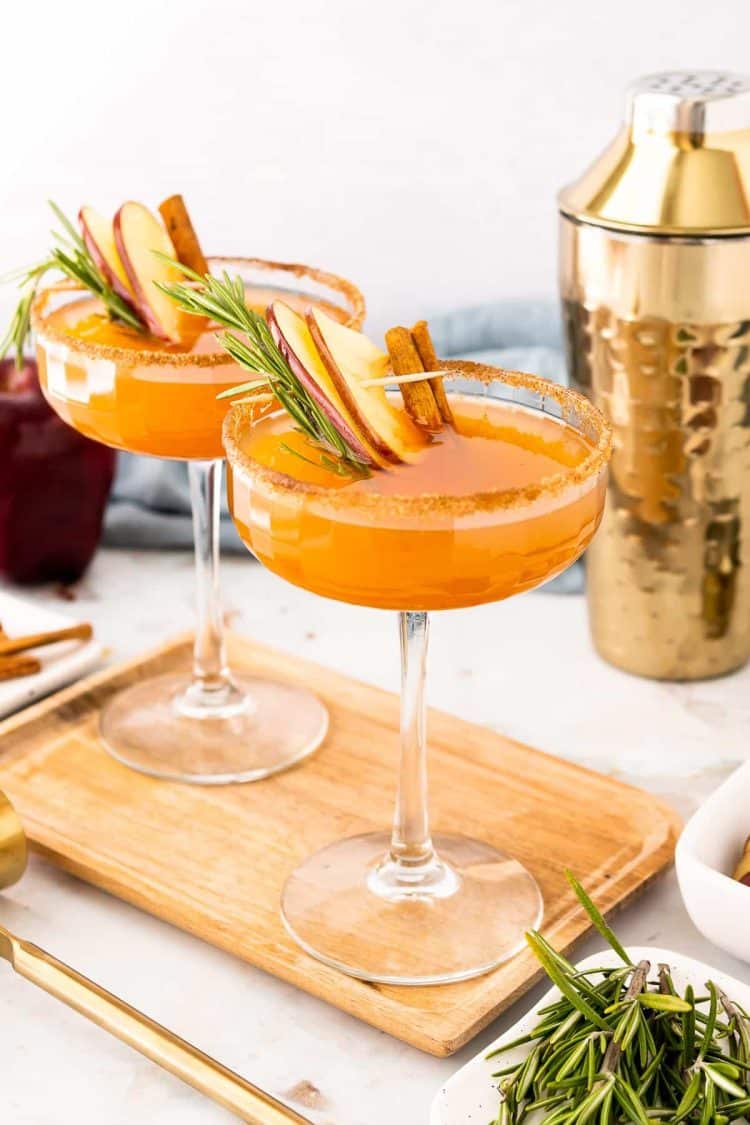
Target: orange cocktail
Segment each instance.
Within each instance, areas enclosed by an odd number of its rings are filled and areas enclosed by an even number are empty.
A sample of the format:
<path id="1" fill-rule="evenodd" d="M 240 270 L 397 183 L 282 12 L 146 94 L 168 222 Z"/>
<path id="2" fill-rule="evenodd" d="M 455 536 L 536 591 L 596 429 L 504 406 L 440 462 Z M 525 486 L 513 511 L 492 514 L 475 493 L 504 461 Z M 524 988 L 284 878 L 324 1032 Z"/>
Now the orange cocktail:
<path id="1" fill-rule="evenodd" d="M 381 608 L 436 610 L 469 606 L 502 599 L 535 586 L 566 568 L 585 549 L 601 518 L 604 482 L 585 470 L 593 449 L 587 437 L 557 418 L 486 396 L 452 396 L 455 426 L 442 432 L 416 463 L 361 478 L 341 476 L 303 460 L 305 441 L 286 414 L 278 413 L 250 426 L 239 407 L 227 427 L 233 449 L 229 479 L 230 505 L 240 536 L 261 562 L 292 583 L 333 599 Z"/>
<path id="2" fill-rule="evenodd" d="M 136 273 L 128 297 L 143 312 L 142 323 L 133 326 L 112 317 L 104 301 L 67 281 L 38 291 L 32 306 L 40 382 L 48 402 L 66 423 L 95 440 L 128 452 L 187 461 L 198 575 L 197 623 L 192 680 L 180 673 L 145 679 L 113 697 L 101 715 L 100 731 L 105 745 L 120 761 L 152 775 L 208 784 L 255 780 L 280 770 L 312 752 L 321 743 L 328 726 L 327 709 L 311 691 L 287 683 L 232 673 L 227 662 L 218 592 L 218 542 L 223 450 L 220 430 L 229 405 L 217 396 L 241 382 L 244 374 L 222 345 L 220 325 L 208 317 L 180 316 L 177 334 L 156 331 L 148 301 L 137 301 Z M 350 282 L 312 267 L 244 258 L 210 259 L 204 269 L 220 273 L 228 269 L 237 280 L 245 309 L 262 310 L 280 295 L 293 308 L 319 307 L 340 324 L 359 326 L 365 312 L 362 296 Z M 165 318 L 164 297 L 150 276 L 142 291 L 161 304 L 159 312 Z M 153 258 L 148 242 L 137 248 L 148 274 Z M 145 215 L 139 204 L 123 206 L 140 221 Z M 146 236 L 157 244 L 163 233 L 151 224 Z M 171 282 L 181 275 L 169 266 L 161 276 Z"/>
<path id="3" fill-rule="evenodd" d="M 228 357 L 217 338 L 215 325 L 205 324 L 176 344 L 110 320 L 98 299 L 68 294 L 68 301 L 47 312 L 50 290 L 42 292 L 35 316 L 40 381 L 46 398 L 64 420 L 87 436 L 124 451 L 183 460 L 222 458 L 221 427 L 228 406 L 216 396 L 238 383 L 237 365 Z M 263 312 L 269 303 L 280 296 L 293 307 L 306 307 L 312 299 L 343 323 L 359 323 L 362 311 L 348 307 L 349 285 L 340 281 L 342 304 L 336 304 L 332 297 L 315 297 L 262 283 L 263 272 L 288 273 L 292 283 L 298 274 L 317 284 L 330 285 L 334 279 L 320 271 L 240 259 L 228 263 L 235 269 L 259 278 L 246 286 L 248 306 Z"/>
<path id="4" fill-rule="evenodd" d="M 294 584 L 341 601 L 398 610 L 402 660 L 401 765 L 393 832 L 374 832 L 334 842 L 308 858 L 286 881 L 281 911 L 288 930 L 307 952 L 328 964 L 363 979 L 392 984 L 430 984 L 466 979 L 490 969 L 523 947 L 525 931 L 540 924 L 543 903 L 534 877 L 517 861 L 487 843 L 460 835 L 431 835 L 428 817 L 424 693 L 429 610 L 459 608 L 499 600 L 539 585 L 574 562 L 594 535 L 602 514 L 612 433 L 602 415 L 580 395 L 536 377 L 462 362 L 415 367 L 416 357 L 389 341 L 390 363 L 368 342 L 325 325 L 332 348 L 308 319 L 324 367 L 317 366 L 307 339 L 287 315 L 286 355 L 305 362 L 331 394 L 330 408 L 357 422 L 369 465 L 337 461 L 305 437 L 281 410 L 256 419 L 253 401 L 235 405 L 224 423 L 231 511 L 242 539 L 265 565 Z M 383 441 L 376 457 L 372 437 L 389 433 L 400 456 L 397 462 Z M 429 426 L 424 425 L 425 387 L 435 381 Z M 408 414 L 382 388 L 398 381 Z M 498 789 L 498 819 L 508 818 L 507 795 Z M 418 324 L 410 336 L 423 344 L 424 332 Z M 325 374 L 342 375 L 330 388 Z M 387 337 L 409 335 L 399 327 Z"/>

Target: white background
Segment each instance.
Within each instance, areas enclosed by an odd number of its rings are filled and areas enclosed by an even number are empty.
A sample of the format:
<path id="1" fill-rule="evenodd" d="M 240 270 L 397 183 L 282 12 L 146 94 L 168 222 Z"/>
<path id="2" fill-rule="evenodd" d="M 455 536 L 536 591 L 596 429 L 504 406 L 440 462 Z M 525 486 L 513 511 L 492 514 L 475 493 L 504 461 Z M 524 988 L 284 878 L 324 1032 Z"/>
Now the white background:
<path id="1" fill-rule="evenodd" d="M 9 1 L 4 6 L 0 94 L 6 162 L 0 194 L 0 273 L 44 252 L 49 222 L 44 200 L 51 195 L 73 214 L 84 201 L 111 212 L 128 196 L 155 205 L 169 192 L 183 191 L 207 249 L 310 261 L 349 275 L 365 289 L 375 325 L 507 295 L 551 294 L 555 286 L 555 192 L 594 157 L 617 128 L 625 84 L 639 74 L 668 67 L 750 68 L 750 3 L 746 0 L 404 0 L 125 0 Z M 0 314 L 10 307 L 11 293 L 0 292 Z"/>
<path id="2" fill-rule="evenodd" d="M 45 251 L 48 195 L 73 213 L 84 200 L 111 211 L 128 196 L 153 203 L 177 189 L 186 195 L 207 249 L 310 260 L 354 276 L 367 293 L 376 324 L 506 295 L 551 293 L 555 285 L 555 191 L 601 149 L 617 125 L 625 83 L 640 73 L 675 65 L 750 69 L 749 0 L 590 0 L 566 4 L 561 0 L 374 0 L 366 7 L 354 0 L 213 0 L 96 0 L 4 0 L 0 84 L 5 162 L 0 189 L 0 272 Z M 40 863 L 2 899 L 0 917 L 281 1097 L 308 1079 L 323 1091 L 319 1125 L 397 1125 L 425 1120 L 430 1099 L 442 1080 L 500 1029 L 497 1024 L 452 1060 L 431 1059 L 179 932 Z M 701 684 L 658 684 L 628 676 L 592 658 L 581 599 L 547 595 L 518 599 L 435 621 L 430 698 L 444 707 L 553 752 L 650 787 L 688 814 L 729 767 L 747 755 L 748 673 Z M 225 1117 L 167 1075 L 5 970 L 0 991 L 0 1053 L 5 1060 L 0 1115 L 13 1125 L 217 1123 Z M 237 557 L 225 566 L 227 606 L 239 631 L 392 688 L 397 685 L 396 641 L 385 615 L 311 598 Z M 191 609 L 191 560 L 186 556 L 102 552 L 69 611 L 91 620 L 115 660 L 133 654 L 185 626 Z M 671 875 L 617 920 L 624 941 L 672 945 L 746 977 L 748 971 L 702 941 L 686 917 Z M 141 576 L 142 596 L 133 597 L 133 575 Z M 8 292 L 0 296 L 0 314 L 11 306 Z"/>

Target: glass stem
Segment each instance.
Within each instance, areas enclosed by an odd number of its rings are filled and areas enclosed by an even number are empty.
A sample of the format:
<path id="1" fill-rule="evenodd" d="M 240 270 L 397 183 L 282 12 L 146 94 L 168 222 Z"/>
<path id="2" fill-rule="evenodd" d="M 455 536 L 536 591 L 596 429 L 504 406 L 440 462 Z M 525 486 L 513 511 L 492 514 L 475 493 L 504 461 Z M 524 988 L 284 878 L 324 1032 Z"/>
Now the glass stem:
<path id="1" fill-rule="evenodd" d="M 193 682 L 189 690 L 191 706 L 202 704 L 207 707 L 225 704 L 233 689 L 226 656 L 219 584 L 219 528 L 222 470 L 222 460 L 191 460 L 188 465 L 195 547 L 197 618 L 193 662 Z"/>
<path id="2" fill-rule="evenodd" d="M 429 625 L 427 612 L 401 612 L 399 618 L 401 657 L 401 765 L 390 852 L 390 861 L 397 865 L 405 877 L 418 878 L 436 859 L 430 834 L 428 806 L 425 688 Z"/>

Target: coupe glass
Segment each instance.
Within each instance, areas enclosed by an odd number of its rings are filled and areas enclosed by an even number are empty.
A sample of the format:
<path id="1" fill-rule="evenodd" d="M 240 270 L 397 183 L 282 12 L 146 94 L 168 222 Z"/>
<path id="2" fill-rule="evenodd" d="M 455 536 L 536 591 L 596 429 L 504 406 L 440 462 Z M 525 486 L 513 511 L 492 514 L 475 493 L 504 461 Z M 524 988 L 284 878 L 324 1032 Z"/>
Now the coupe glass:
<path id="1" fill-rule="evenodd" d="M 254 676 L 237 676 L 227 664 L 219 589 L 219 524 L 222 465 L 221 425 L 228 406 L 216 396 L 247 378 L 206 331 L 190 346 L 147 347 L 130 329 L 113 330 L 118 343 L 103 343 L 65 331 L 80 319 L 82 295 L 64 282 L 40 293 L 33 310 L 40 380 L 46 399 L 63 420 L 93 439 L 129 452 L 187 461 L 193 514 L 197 584 L 197 619 L 192 674 L 162 676 L 144 680 L 113 697 L 101 714 L 101 736 L 110 753 L 128 766 L 156 777 L 206 784 L 253 781 L 290 766 L 315 750 L 327 732 L 328 714 L 318 697 L 298 687 Z M 245 281 L 249 305 L 262 309 L 277 297 L 294 304 L 317 305 L 346 324 L 360 328 L 365 306 L 360 290 L 347 281 L 311 267 L 245 258 L 210 258 L 212 271 L 225 270 Z M 133 572 L 133 606 L 138 606 L 140 578 Z"/>
<path id="2" fill-rule="evenodd" d="M 431 835 L 428 813 L 425 684 L 429 610 L 483 604 L 535 587 L 567 567 L 586 548 L 602 516 L 611 433 L 604 418 L 583 396 L 535 377 L 462 362 L 448 364 L 447 393 L 489 396 L 562 421 L 586 438 L 588 450 L 582 462 L 526 487 L 458 496 L 435 493 L 403 496 L 301 483 L 262 465 L 248 454 L 245 441 L 251 420 L 247 405 L 235 404 L 224 423 L 224 441 L 228 459 L 230 508 L 243 541 L 266 565 L 300 586 L 344 601 L 398 610 L 402 667 L 401 766 L 392 831 L 371 833 L 333 842 L 306 860 L 289 878 L 283 891 L 282 914 L 289 932 L 308 954 L 361 979 L 392 984 L 433 984 L 466 979 L 489 970 L 521 949 L 526 929 L 538 926 L 543 914 L 542 896 L 530 872 L 491 844 L 460 835 Z"/>

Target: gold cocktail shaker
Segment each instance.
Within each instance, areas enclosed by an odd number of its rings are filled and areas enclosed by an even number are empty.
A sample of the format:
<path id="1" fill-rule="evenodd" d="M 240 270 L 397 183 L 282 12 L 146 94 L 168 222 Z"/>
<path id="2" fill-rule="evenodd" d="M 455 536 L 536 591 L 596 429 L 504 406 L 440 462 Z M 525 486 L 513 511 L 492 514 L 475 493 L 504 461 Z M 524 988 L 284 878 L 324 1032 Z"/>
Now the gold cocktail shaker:
<path id="1" fill-rule="evenodd" d="M 603 658 L 630 672 L 665 679 L 694 679 L 727 673 L 750 658 L 750 78 L 719 72 L 667 72 L 640 79 L 629 92 L 625 125 L 601 157 L 560 196 L 560 279 L 570 381 L 602 407 L 615 428 L 606 516 L 587 556 L 588 599 L 593 640 Z"/>

